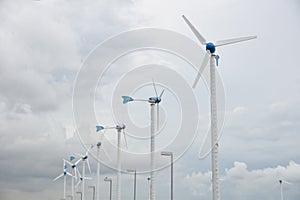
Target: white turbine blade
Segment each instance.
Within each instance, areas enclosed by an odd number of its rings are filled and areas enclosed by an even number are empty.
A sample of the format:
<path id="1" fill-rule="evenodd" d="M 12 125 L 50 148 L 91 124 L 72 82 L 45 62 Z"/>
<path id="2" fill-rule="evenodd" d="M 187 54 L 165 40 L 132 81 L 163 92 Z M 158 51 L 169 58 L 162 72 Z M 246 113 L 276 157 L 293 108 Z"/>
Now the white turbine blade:
<path id="1" fill-rule="evenodd" d="M 294 185 L 293 184 L 287 181 L 283 180 L 282 181 L 282 182 L 290 185 Z"/>
<path id="2" fill-rule="evenodd" d="M 80 157 L 84 157 L 84 155 L 83 154 L 75 153 L 74 154 Z"/>
<path id="3" fill-rule="evenodd" d="M 215 45 L 216 47 L 230 44 L 241 42 L 253 39 L 255 39 L 258 37 L 256 36 L 250 36 L 248 37 L 243 37 L 232 39 L 222 40 L 215 42 Z"/>
<path id="4" fill-rule="evenodd" d="M 156 86 L 153 78 L 152 81 L 155 92 L 156 96 L 158 96 L 158 95 L 157 91 Z"/>
<path id="5" fill-rule="evenodd" d="M 193 87 L 194 89 L 197 84 L 201 76 L 201 75 L 203 72 L 208 63 L 209 59 L 211 55 L 210 51 L 208 49 L 204 57 L 201 65 L 198 72 L 195 80 L 193 84 Z"/>
<path id="6" fill-rule="evenodd" d="M 190 28 L 195 35 L 202 45 L 206 45 L 206 41 L 205 39 L 199 32 L 191 23 L 183 14 L 182 16 L 183 18 Z"/>
<path id="7" fill-rule="evenodd" d="M 92 180 L 92 178 L 90 177 L 85 177 L 82 179 L 88 180 Z"/>
<path id="8" fill-rule="evenodd" d="M 77 160 L 74 164 L 77 166 L 78 164 L 79 163 L 83 160 L 81 158 Z"/>
<path id="9" fill-rule="evenodd" d="M 75 176 L 77 171 L 79 178 L 81 178 L 81 175 L 78 169 L 76 169 L 75 174 Z M 77 176 L 76 177 L 77 179 Z"/>
<path id="10" fill-rule="evenodd" d="M 159 96 L 159 98 L 161 98 L 165 90 L 164 88 Z"/>
<path id="11" fill-rule="evenodd" d="M 71 173 L 67 172 L 66 175 L 73 177 Z"/>
<path id="12" fill-rule="evenodd" d="M 71 166 L 74 165 L 72 163 L 67 160 L 64 159 L 62 160 Z"/>
<path id="13" fill-rule="evenodd" d="M 52 180 L 55 181 L 60 178 L 64 176 L 64 173 L 61 174 Z"/>
<path id="14" fill-rule="evenodd" d="M 81 180 L 79 180 L 75 186 L 77 188 L 81 182 Z"/>
<path id="15" fill-rule="evenodd" d="M 126 136 L 124 129 L 123 132 L 125 144 L 126 149 L 128 149 L 128 146 Z"/>
<path id="16" fill-rule="evenodd" d="M 87 165 L 90 173 L 91 175 L 91 170 L 88 158 L 87 161 L 86 159 Z"/>
<path id="17" fill-rule="evenodd" d="M 110 160 L 108 161 L 112 161 L 110 157 L 108 155 L 104 149 L 103 147 L 102 150 L 107 158 Z"/>

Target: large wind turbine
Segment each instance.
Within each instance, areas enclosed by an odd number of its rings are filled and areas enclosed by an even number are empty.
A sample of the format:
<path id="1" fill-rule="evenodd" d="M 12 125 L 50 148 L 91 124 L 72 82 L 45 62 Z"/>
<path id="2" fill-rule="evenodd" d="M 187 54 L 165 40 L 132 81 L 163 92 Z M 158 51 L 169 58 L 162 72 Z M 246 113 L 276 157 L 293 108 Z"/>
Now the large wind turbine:
<path id="1" fill-rule="evenodd" d="M 148 101 L 146 102 L 150 103 L 151 111 L 151 128 L 150 126 L 151 138 L 150 150 L 151 156 L 151 169 L 150 176 L 151 180 L 150 185 L 150 198 L 151 200 L 155 200 L 155 132 L 159 130 L 159 103 L 161 102 L 161 98 L 164 92 L 164 90 L 162 90 L 161 94 L 158 96 L 157 90 L 155 84 L 153 80 L 153 84 L 156 96 L 148 98 L 148 100 L 144 99 L 135 99 L 131 97 L 127 96 L 122 96 L 123 100 L 123 104 L 125 104 L 132 101 Z M 155 128 L 155 105 L 157 105 L 157 125 Z"/>
<path id="2" fill-rule="evenodd" d="M 82 175 L 83 179 L 81 181 L 81 185 L 82 191 L 81 189 L 82 195 L 82 200 L 85 200 L 85 163 L 87 163 L 90 174 L 91 174 L 91 170 L 90 165 L 88 160 L 88 156 L 89 152 L 93 147 L 93 145 L 91 145 L 89 149 L 87 149 L 86 153 L 84 155 L 76 153 L 77 155 L 81 157 L 82 163 Z"/>
<path id="3" fill-rule="evenodd" d="M 121 199 L 121 134 L 123 131 L 124 137 L 124 138 L 126 146 L 127 146 L 126 138 L 124 130 L 126 128 L 125 124 L 118 124 L 114 127 L 108 127 L 100 126 L 96 126 L 96 130 L 97 132 L 102 130 L 105 129 L 116 129 L 118 134 L 118 139 L 117 146 L 118 144 L 117 159 L 117 176 L 116 195 L 116 199 L 119 200 Z"/>
<path id="4" fill-rule="evenodd" d="M 211 115 L 211 146 L 212 150 L 211 154 L 212 162 L 212 174 L 213 196 L 213 200 L 220 200 L 219 181 L 219 176 L 218 153 L 218 144 L 217 115 L 216 91 L 215 67 L 218 62 L 219 56 L 215 54 L 216 47 L 222 46 L 249 40 L 257 38 L 255 37 L 257 36 L 243 37 L 232 39 L 216 41 L 216 43 L 208 42 L 191 23 L 183 14 L 183 18 L 202 45 L 205 45 L 206 49 L 206 53 L 199 70 L 193 85 L 194 89 L 199 80 L 204 69 L 207 65 L 210 59 L 210 93 Z"/>
<path id="5" fill-rule="evenodd" d="M 64 178 L 63 189 L 63 199 L 66 199 L 66 177 L 67 175 L 72 177 L 72 176 L 69 172 L 65 171 L 67 170 L 67 166 L 64 160 L 63 161 L 63 173 L 62 173 L 52 180 L 55 181 L 60 178 L 62 177 Z"/>

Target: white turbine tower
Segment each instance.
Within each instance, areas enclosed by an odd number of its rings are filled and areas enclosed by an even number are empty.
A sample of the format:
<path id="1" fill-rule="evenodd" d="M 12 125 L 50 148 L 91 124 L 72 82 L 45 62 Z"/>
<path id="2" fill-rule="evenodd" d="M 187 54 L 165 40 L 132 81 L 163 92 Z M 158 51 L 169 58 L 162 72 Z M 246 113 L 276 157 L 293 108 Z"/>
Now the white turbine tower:
<path id="1" fill-rule="evenodd" d="M 72 178 L 72 175 L 68 172 L 67 171 L 67 167 L 65 161 L 63 161 L 63 173 L 60 174 L 60 175 L 53 179 L 53 181 L 55 181 L 62 177 L 64 178 L 63 187 L 63 197 L 65 200 L 66 196 L 66 176 L 71 176 Z"/>
<path id="2" fill-rule="evenodd" d="M 85 176 L 85 164 L 87 161 L 88 168 L 91 175 L 91 170 L 90 165 L 88 159 L 88 155 L 91 148 L 92 150 L 93 146 L 92 144 L 91 147 L 88 149 L 84 155 L 76 153 L 76 155 L 80 156 L 82 161 L 82 177 L 86 177 Z M 85 179 L 83 178 L 81 184 L 82 200 L 85 200 Z"/>
<path id="3" fill-rule="evenodd" d="M 132 101 L 146 101 L 150 103 L 151 111 L 151 124 L 150 128 L 151 136 L 150 148 L 151 158 L 150 164 L 151 169 L 150 176 L 151 181 L 150 184 L 150 198 L 151 200 L 155 200 L 155 132 L 159 130 L 159 103 L 161 102 L 161 98 L 164 92 L 164 90 L 163 89 L 159 96 L 158 95 L 155 83 L 153 80 L 153 84 L 156 96 L 148 98 L 148 100 L 142 99 L 135 99 L 131 97 L 127 96 L 122 96 L 123 100 L 123 104 L 125 104 Z M 157 105 L 157 123 L 155 128 L 155 126 L 155 105 Z"/>
<path id="4" fill-rule="evenodd" d="M 77 165 L 80 163 L 81 159 L 79 159 L 74 163 L 72 163 L 66 160 L 63 160 L 67 163 L 72 167 L 72 176 L 71 191 L 71 195 L 73 199 L 75 196 L 75 179 L 77 179 Z M 70 161 L 72 161 L 76 158 L 74 156 L 70 156 Z"/>
<path id="5" fill-rule="evenodd" d="M 283 200 L 284 199 L 283 196 L 283 183 L 291 185 L 291 183 L 283 180 L 281 179 L 279 180 L 280 188 L 280 199 Z"/>
<path id="6" fill-rule="evenodd" d="M 212 163 L 212 173 L 213 195 L 213 200 L 220 200 L 219 181 L 219 176 L 218 153 L 218 144 L 217 115 L 216 91 L 215 67 L 218 62 L 219 56 L 215 54 L 216 47 L 240 42 L 248 40 L 255 39 L 256 36 L 245 37 L 235 38 L 236 39 L 221 40 L 214 43 L 205 41 L 206 40 L 191 23 L 183 14 L 183 18 L 190 28 L 202 45 L 206 45 L 206 53 L 194 82 L 193 87 L 194 89 L 199 80 L 204 69 L 207 65 L 210 59 L 210 93 L 211 115 L 211 145 L 212 153 L 211 151 Z"/>
<path id="7" fill-rule="evenodd" d="M 100 200 L 100 160 L 99 162 L 100 156 L 99 158 L 100 154 L 100 148 L 102 143 L 100 142 L 102 141 L 99 141 L 96 146 L 97 146 L 97 170 L 96 174 L 97 172 L 96 189 L 96 199 L 99 200 Z"/>
<path id="8" fill-rule="evenodd" d="M 117 145 L 118 145 L 117 156 L 117 173 L 116 190 L 116 199 L 119 200 L 121 199 L 121 134 L 123 131 L 124 137 L 124 138 L 126 146 L 127 148 L 127 145 L 125 133 L 124 129 L 126 128 L 125 124 L 118 124 L 114 127 L 108 127 L 100 126 L 96 126 L 96 130 L 97 132 L 102 130 L 105 129 L 116 129 L 117 131 L 118 136 L 118 140 Z"/>

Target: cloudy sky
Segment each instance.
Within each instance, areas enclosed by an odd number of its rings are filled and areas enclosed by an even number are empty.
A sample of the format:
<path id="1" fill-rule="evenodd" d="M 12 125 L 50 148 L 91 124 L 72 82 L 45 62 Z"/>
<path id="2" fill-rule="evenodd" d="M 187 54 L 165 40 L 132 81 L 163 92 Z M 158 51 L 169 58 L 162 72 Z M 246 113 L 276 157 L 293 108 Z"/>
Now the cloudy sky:
<path id="1" fill-rule="evenodd" d="M 136 128 L 128 124 L 128 147 L 122 160 L 124 168 L 135 168 L 142 172 L 146 168 L 149 140 L 138 138 L 149 135 L 149 106 L 141 104 L 122 106 L 120 94 L 131 94 L 141 97 L 152 94 L 151 77 L 155 79 L 159 92 L 165 87 L 165 100 L 161 102 L 162 129 L 157 144 L 161 150 L 172 150 L 176 154 L 174 199 L 211 199 L 210 155 L 198 160 L 199 148 L 203 144 L 202 153 L 206 154 L 208 141 L 205 139 L 209 124 L 209 95 L 204 79 L 195 90 L 189 88 L 197 71 L 181 58 L 161 51 L 148 50 L 131 53 L 115 61 L 101 74 L 87 73 L 88 77 L 81 76 L 83 69 L 91 63 L 109 57 L 118 50 L 152 41 L 159 41 L 157 47 L 174 38 L 174 46 L 185 40 L 189 45 L 182 44 L 182 53 L 192 57 L 199 50 L 196 63 L 203 58 L 204 51 L 180 16 L 184 13 L 208 40 L 226 39 L 240 36 L 257 35 L 258 39 L 243 43 L 220 48 L 217 52 L 220 56 L 218 71 L 218 105 L 221 113 L 219 123 L 222 127 L 219 153 L 222 199 L 242 200 L 259 199 L 271 200 L 280 198 L 278 179 L 283 179 L 291 183 L 283 185 L 285 199 L 295 200 L 300 198 L 300 153 L 298 144 L 300 124 L 300 84 L 298 59 L 300 40 L 300 4 L 297 0 L 209 1 L 109 0 L 94 1 L 44 0 L 37 1 L 23 0 L 0 0 L 0 7 L 0 159 L 0 200 L 25 199 L 62 199 L 62 180 L 52 181 L 62 170 L 62 159 L 67 158 L 75 152 L 84 153 L 83 144 L 87 146 L 99 140 L 103 141 L 101 177 L 109 176 L 115 179 L 115 149 L 116 137 L 110 129 L 100 136 L 93 132 L 97 121 L 109 125 L 126 119 L 125 111 Z M 169 167 L 157 171 L 157 200 L 169 199 Z M 85 93 L 77 88 L 89 81 L 89 75 L 97 77 L 93 86 L 95 100 L 92 105 L 81 104 L 86 98 L 75 101 Z M 144 30 L 143 28 L 167 29 L 169 37 L 148 30 L 134 33 L 136 40 L 118 42 L 118 36 L 122 37 L 130 30 Z M 122 180 L 122 199 L 132 199 L 132 175 L 123 173 Z M 138 198 L 146 200 L 148 193 L 147 173 L 139 173 L 138 178 Z M 83 112 L 94 105 L 96 115 L 95 123 L 87 124 Z M 101 182 L 102 199 L 108 199 L 108 184 Z M 167 165 L 168 158 L 157 157 L 158 166 Z M 92 176 L 95 176 L 95 161 L 91 156 Z M 182 144 L 171 135 L 178 129 L 177 135 Z M 91 189 L 87 189 L 87 198 L 91 199 Z M 100 54 L 103 46 L 110 50 Z M 96 184 L 93 179 L 87 185 Z M 137 134 L 138 129 L 145 131 Z M 70 186 L 66 190 L 70 195 Z"/>

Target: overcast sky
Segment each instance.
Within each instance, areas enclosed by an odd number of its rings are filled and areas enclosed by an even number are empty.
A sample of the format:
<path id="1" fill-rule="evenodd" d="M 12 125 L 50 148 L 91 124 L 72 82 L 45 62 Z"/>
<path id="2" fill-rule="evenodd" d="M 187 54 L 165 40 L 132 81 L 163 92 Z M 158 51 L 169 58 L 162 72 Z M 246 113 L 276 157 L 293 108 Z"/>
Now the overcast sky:
<path id="1" fill-rule="evenodd" d="M 77 133 L 86 145 L 103 140 L 103 147 L 107 154 L 101 152 L 102 160 L 107 166 L 101 165 L 102 179 L 106 176 L 115 177 L 115 148 L 116 138 L 113 131 L 108 129 L 102 137 L 93 132 L 97 121 L 109 125 L 128 118 L 134 122 L 135 128 L 128 124 L 128 148 L 122 160 L 123 168 L 135 168 L 141 171 L 147 169 L 149 141 L 135 138 L 149 135 L 149 104 L 122 105 L 120 94 L 142 97 L 152 95 L 151 76 L 157 83 L 158 93 L 165 87 L 166 91 L 161 106 L 161 119 L 165 121 L 157 143 L 160 150 L 172 150 L 175 154 L 175 190 L 174 199 L 211 199 L 211 187 L 210 156 L 198 160 L 200 146 L 204 143 L 203 153 L 207 152 L 207 143 L 205 139 L 209 124 L 209 93 L 203 79 L 194 91 L 190 86 L 196 74 L 196 69 L 179 57 L 160 51 L 148 50 L 131 53 L 115 61 L 102 75 L 94 74 L 99 80 L 80 79 L 80 74 L 87 65 L 135 44 L 143 44 L 152 39 L 159 46 L 173 38 L 180 38 L 180 42 L 174 40 L 174 47 L 184 40 L 188 45 L 182 45 L 182 53 L 192 57 L 199 51 L 196 63 L 203 58 L 204 50 L 180 16 L 185 14 L 207 39 L 212 41 L 256 34 L 259 39 L 217 49 L 219 57 L 218 105 L 226 120 L 219 116 L 219 125 L 223 125 L 220 141 L 220 154 L 221 198 L 237 200 L 263 199 L 267 200 L 280 199 L 278 179 L 283 179 L 291 183 L 283 186 L 285 199 L 295 200 L 300 198 L 300 153 L 299 149 L 300 109 L 300 71 L 298 61 L 300 41 L 300 5 L 299 0 L 205 1 L 113 0 L 92 1 L 46 0 L 35 1 L 25 0 L 1 0 L 0 5 L 0 180 L 0 200 L 25 199 L 31 200 L 46 199 L 52 200 L 62 198 L 62 180 L 51 181 L 62 172 L 62 160 L 77 152 L 85 152 Z M 76 87 L 94 80 L 95 100 L 94 105 L 78 104 L 82 112 L 95 105 L 96 122 L 83 126 L 75 119 L 77 114 L 84 121 L 85 115 L 77 111 L 75 94 L 82 95 Z M 128 40 L 118 44 L 116 35 L 126 35 L 126 31 L 146 28 L 168 29 L 171 37 L 150 38 L 158 32 L 137 32 L 135 41 Z M 169 199 L 169 167 L 157 172 L 157 200 Z M 132 175 L 122 173 L 122 199 L 132 199 Z M 147 199 L 147 173 L 140 173 L 138 177 L 138 199 Z M 102 199 L 108 199 L 108 184 L 101 181 Z M 167 164 L 168 158 L 157 158 L 159 167 Z M 95 179 L 95 161 L 91 156 L 92 175 Z M 177 142 L 172 134 L 184 126 L 184 130 L 178 131 L 177 136 L 182 143 Z M 104 54 L 98 54 L 104 44 L 109 44 Z M 91 199 L 91 188 L 87 192 L 87 198 Z M 135 153 L 144 153 L 140 157 L 136 160 Z M 96 184 L 93 179 L 87 185 Z M 144 130 L 141 134 L 135 130 Z M 68 179 L 68 195 L 70 190 Z"/>

